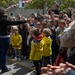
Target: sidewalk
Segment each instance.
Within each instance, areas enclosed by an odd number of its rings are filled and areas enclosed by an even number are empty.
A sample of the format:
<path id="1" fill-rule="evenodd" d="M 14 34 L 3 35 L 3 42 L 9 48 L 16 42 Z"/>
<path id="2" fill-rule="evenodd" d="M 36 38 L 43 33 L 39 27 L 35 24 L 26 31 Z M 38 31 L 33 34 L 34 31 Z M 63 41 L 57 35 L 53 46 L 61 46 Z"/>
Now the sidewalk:
<path id="1" fill-rule="evenodd" d="M 29 59 L 28 59 L 24 60 L 20 61 L 22 62 L 16 62 L 17 64 L 26 68 L 30 70 L 33 70 L 35 68 L 31 67 L 31 64 Z M 9 58 L 6 59 L 11 62 L 15 62 L 13 59 Z"/>

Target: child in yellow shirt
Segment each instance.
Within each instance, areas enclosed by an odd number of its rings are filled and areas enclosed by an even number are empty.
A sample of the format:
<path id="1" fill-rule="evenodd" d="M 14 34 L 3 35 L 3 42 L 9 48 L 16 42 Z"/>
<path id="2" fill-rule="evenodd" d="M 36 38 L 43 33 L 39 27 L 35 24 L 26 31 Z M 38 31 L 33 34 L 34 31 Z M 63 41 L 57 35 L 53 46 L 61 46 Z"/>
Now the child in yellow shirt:
<path id="1" fill-rule="evenodd" d="M 16 26 L 14 29 L 14 34 L 11 38 L 12 47 L 14 48 L 15 52 L 15 60 L 17 61 L 21 61 L 21 54 L 22 42 L 22 37 L 18 32 L 18 28 Z"/>
<path id="2" fill-rule="evenodd" d="M 42 40 L 43 37 L 40 30 L 36 28 L 33 30 L 32 29 L 32 33 L 33 39 L 31 43 L 31 49 L 30 56 L 30 60 L 33 60 L 35 69 L 36 69 L 36 75 L 40 75 L 41 71 L 42 63 L 41 59 L 42 61 L 43 48 L 44 42 Z"/>
<path id="3" fill-rule="evenodd" d="M 50 57 L 52 54 L 52 39 L 50 37 L 50 29 L 48 28 L 44 28 L 43 31 L 43 39 L 42 40 L 44 41 L 43 52 L 43 64 L 45 68 L 47 65 L 48 64 L 50 64 Z"/>

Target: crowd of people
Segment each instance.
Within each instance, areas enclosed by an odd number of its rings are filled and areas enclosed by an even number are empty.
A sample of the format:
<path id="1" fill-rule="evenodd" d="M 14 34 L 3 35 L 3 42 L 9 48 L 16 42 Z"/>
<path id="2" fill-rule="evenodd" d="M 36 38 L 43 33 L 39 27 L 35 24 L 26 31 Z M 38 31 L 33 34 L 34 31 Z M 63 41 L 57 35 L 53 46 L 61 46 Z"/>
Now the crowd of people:
<path id="1" fill-rule="evenodd" d="M 19 14 L 16 16 L 8 16 L 4 13 L 6 12 L 5 9 L 1 8 L 0 9 L 0 18 L 1 16 L 0 23 L 0 67 L 3 73 L 10 70 L 6 67 L 6 55 L 8 54 L 8 56 L 12 58 L 16 61 L 20 61 L 19 62 L 23 60 L 30 59 L 32 63 L 33 62 L 35 70 L 36 70 L 36 75 L 40 75 L 41 73 L 45 73 L 41 75 L 71 75 L 72 72 L 72 75 L 75 74 L 74 69 L 75 71 L 75 53 L 75 47 L 74 49 L 75 41 L 74 35 L 75 31 L 75 13 L 73 9 L 69 8 L 68 9 L 64 11 L 60 11 L 58 5 L 55 5 L 55 7 L 51 9 L 50 9 L 48 13 L 43 15 L 44 14 L 39 13 L 35 14 L 33 13 L 26 18 L 25 18 L 20 14 Z M 10 45 L 9 42 L 9 36 L 10 38 Z M 10 37 L 9 35 L 10 33 Z M 8 49 L 8 53 L 7 52 Z"/>

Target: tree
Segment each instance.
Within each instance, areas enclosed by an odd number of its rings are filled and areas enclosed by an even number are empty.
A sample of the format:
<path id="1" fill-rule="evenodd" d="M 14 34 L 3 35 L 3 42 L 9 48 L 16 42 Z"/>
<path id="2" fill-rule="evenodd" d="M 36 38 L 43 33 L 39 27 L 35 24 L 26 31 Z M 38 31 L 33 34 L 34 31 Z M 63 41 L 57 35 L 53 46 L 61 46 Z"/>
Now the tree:
<path id="1" fill-rule="evenodd" d="M 43 14 L 45 10 L 46 11 L 53 6 L 56 2 L 56 0 L 32 0 L 32 2 L 30 2 L 28 6 L 25 8 L 34 9 L 32 8 L 39 9 L 43 9 Z"/>
<path id="2" fill-rule="evenodd" d="M 0 0 L 0 7 L 5 7 L 6 8 L 15 3 L 15 0 Z"/>
<path id="3" fill-rule="evenodd" d="M 45 10 L 43 9 L 47 8 L 47 10 L 52 7 L 53 7 L 53 6 L 57 1 L 57 3 L 61 3 L 60 8 L 60 10 L 63 10 L 70 7 L 75 7 L 75 0 L 32 0 L 31 4 L 30 2 L 29 4 L 26 8 L 34 9 L 33 8 L 39 9 L 37 8 L 41 9 Z M 61 2 L 58 2 L 59 1 Z"/>
<path id="4" fill-rule="evenodd" d="M 62 10 L 70 7 L 73 8 L 75 7 L 75 0 L 63 0 L 62 4 L 60 6 L 61 11 Z"/>

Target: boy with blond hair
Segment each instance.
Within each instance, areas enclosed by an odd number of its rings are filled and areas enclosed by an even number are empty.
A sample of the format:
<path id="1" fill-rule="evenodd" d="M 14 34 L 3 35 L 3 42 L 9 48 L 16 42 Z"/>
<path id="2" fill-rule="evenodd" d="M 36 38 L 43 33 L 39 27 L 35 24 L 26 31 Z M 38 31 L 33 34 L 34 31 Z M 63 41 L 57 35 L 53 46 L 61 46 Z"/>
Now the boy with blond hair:
<path id="1" fill-rule="evenodd" d="M 43 31 L 43 39 L 42 40 L 44 41 L 43 52 L 43 63 L 44 67 L 48 65 L 46 64 L 50 64 L 50 57 L 52 54 L 52 39 L 50 37 L 50 29 L 48 28 L 44 28 Z"/>

